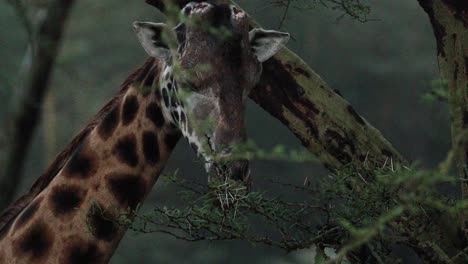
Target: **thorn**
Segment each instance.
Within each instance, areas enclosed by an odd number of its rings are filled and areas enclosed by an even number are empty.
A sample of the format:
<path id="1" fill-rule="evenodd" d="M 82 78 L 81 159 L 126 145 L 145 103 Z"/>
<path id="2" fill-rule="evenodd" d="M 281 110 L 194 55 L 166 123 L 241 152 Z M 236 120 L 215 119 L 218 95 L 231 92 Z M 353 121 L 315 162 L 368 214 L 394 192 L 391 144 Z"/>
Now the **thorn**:
<path id="1" fill-rule="evenodd" d="M 307 176 L 304 181 L 303 186 L 307 186 L 306 185 L 308 182 L 308 176 Z"/>

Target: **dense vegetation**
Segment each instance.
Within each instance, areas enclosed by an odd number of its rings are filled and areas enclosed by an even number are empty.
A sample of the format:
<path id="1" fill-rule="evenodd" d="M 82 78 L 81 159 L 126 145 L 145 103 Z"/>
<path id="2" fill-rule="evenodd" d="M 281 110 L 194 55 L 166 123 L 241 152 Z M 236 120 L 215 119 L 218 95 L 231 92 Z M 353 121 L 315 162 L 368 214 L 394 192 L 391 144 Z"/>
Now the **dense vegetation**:
<path id="1" fill-rule="evenodd" d="M 329 173 L 307 155 L 295 138 L 253 104 L 248 109 L 248 132 L 255 145 L 253 157 L 254 192 L 246 193 L 229 182 L 207 187 L 205 174 L 188 147 L 181 142 L 167 169 L 166 184 L 158 183 L 152 195 L 137 215 L 136 221 L 130 221 L 124 214 L 120 220 L 132 229 L 111 263 L 162 261 L 201 263 L 235 262 L 248 256 L 253 263 L 263 262 L 306 261 L 313 250 L 294 252 L 285 256 L 284 251 L 307 248 L 314 244 L 332 248 L 338 242 L 345 245 L 339 255 L 357 248 L 382 263 L 399 257 L 409 262 L 415 259 L 409 248 L 416 243 L 429 243 L 443 259 L 445 253 L 438 236 L 444 224 L 468 205 L 455 199 L 459 194 L 454 173 L 450 169 L 450 132 L 446 103 L 426 103 L 428 99 L 445 101 L 444 81 L 438 81 L 434 40 L 427 18 L 415 1 L 384 1 L 370 5 L 340 5 L 338 1 L 238 1 L 267 28 L 279 27 L 292 33 L 294 41 L 288 45 L 337 89 L 407 157 L 419 162 L 410 168 L 394 166 L 390 160 L 379 169 L 364 174 L 350 166 L 343 170 Z M 26 163 L 25 179 L 20 190 L 26 189 L 51 160 L 55 154 L 117 90 L 120 83 L 145 59 L 131 28 L 131 21 L 139 19 L 159 21 L 165 19 L 139 2 L 107 1 L 78 1 L 72 14 L 45 103 L 42 124 Z M 0 91 L 4 104 L 0 105 L 2 128 L 9 120 L 9 114 L 21 92 L 22 70 L 28 63 L 26 30 L 11 6 L 0 1 L 0 19 L 6 27 L 0 28 L 0 70 Z M 275 145 L 285 145 L 298 151 L 285 151 L 283 147 L 270 148 Z M 2 146 L 8 141 L 8 133 L 0 135 Z M 238 241 L 222 242 L 234 239 L 248 240 L 256 245 Z M 182 240 L 204 240 L 196 243 L 187 243 Z M 163 234 L 168 232 L 182 241 Z M 188 257 L 175 253 L 186 251 Z"/>

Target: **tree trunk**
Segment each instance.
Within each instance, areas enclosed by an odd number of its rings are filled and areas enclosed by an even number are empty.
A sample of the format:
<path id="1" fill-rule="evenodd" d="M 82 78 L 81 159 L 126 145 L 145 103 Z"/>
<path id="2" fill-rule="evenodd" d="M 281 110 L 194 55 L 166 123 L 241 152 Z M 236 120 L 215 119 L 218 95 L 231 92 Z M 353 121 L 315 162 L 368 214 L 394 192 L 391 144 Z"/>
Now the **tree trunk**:
<path id="1" fill-rule="evenodd" d="M 346 165 L 351 164 L 359 168 L 372 170 L 376 165 L 381 166 L 387 164 L 404 162 L 403 158 L 393 146 L 383 137 L 381 133 L 360 116 L 348 102 L 338 93 L 333 90 L 302 60 L 293 52 L 284 47 L 280 52 L 271 59 L 265 62 L 262 76 L 259 85 L 251 92 L 250 97 L 265 110 L 284 124 L 301 140 L 302 144 L 318 157 L 324 166 L 331 170 L 339 169 Z M 146 0 L 146 2 L 156 7 L 163 12 L 167 11 L 167 4 L 170 2 L 180 8 L 187 4 L 190 0 Z M 216 2 L 229 3 L 229 0 L 220 0 Z M 252 19 L 251 26 L 257 26 L 256 22 Z"/>
<path id="2" fill-rule="evenodd" d="M 468 78 L 467 74 L 468 64 L 468 1 L 444 0 L 419 0 L 419 2 L 428 15 L 432 25 L 437 45 L 437 53 L 440 75 L 441 79 L 445 80 L 448 84 L 449 98 L 449 104 L 451 116 L 451 130 L 452 142 L 456 160 L 457 172 L 461 180 L 461 187 L 463 198 L 468 198 L 468 140 L 466 136 L 468 127 Z M 465 232 L 468 227 L 468 220 L 465 215 L 464 224 Z"/>
<path id="3" fill-rule="evenodd" d="M 428 15 L 432 24 L 437 44 L 437 51 L 439 67 L 441 79 L 446 80 L 448 85 L 449 97 L 449 104 L 451 116 L 451 130 L 453 147 L 456 152 L 455 157 L 456 157 L 457 171 L 461 179 L 461 189 L 464 198 L 468 198 L 468 141 L 465 136 L 468 125 L 468 78 L 467 74 L 468 64 L 468 1 L 440 0 L 419 0 L 421 5 Z M 468 227 L 468 222 L 466 222 L 466 227 Z"/>
<path id="4" fill-rule="evenodd" d="M 468 1 L 440 0 L 419 0 L 419 2 L 428 15 L 432 24 L 437 44 L 437 52 L 440 75 L 441 79 L 446 80 L 448 85 L 449 97 L 449 104 L 452 121 L 451 125 L 452 143 L 457 152 L 457 172 L 462 180 L 461 188 L 464 198 L 468 197 L 468 173 L 467 168 L 468 162 L 467 158 L 468 150 L 467 140 L 463 140 L 464 133 L 468 127 L 468 78 L 467 74 L 468 62 Z"/>
<path id="5" fill-rule="evenodd" d="M 70 10 L 74 2 L 73 0 L 54 0 L 48 6 L 46 16 L 39 26 L 37 34 L 36 45 L 33 49 L 33 57 L 31 67 L 25 85 L 25 92 L 11 117 L 6 129 L 9 139 L 9 143 L 5 151 L 6 158 L 0 178 L 0 210 L 4 208 L 10 203 L 14 196 L 21 179 L 21 175 L 25 158 L 33 136 L 41 115 L 41 108 L 45 96 L 63 32 L 64 26 Z"/>
<path id="6" fill-rule="evenodd" d="M 468 103 L 468 78 L 467 74 L 468 64 L 468 1 L 452 0 L 418 0 L 421 6 L 428 15 L 432 25 L 437 45 L 437 55 L 440 74 L 440 78 L 446 82 L 448 86 L 449 98 L 449 103 L 451 118 L 451 132 L 452 142 L 457 171 L 461 185 L 462 198 L 467 200 L 468 196 Z M 455 230 L 447 233 L 451 235 L 447 239 L 448 245 L 459 249 L 463 249 L 468 246 L 468 212 L 447 224 L 447 230 Z M 454 225 L 454 221 L 460 224 Z M 449 251 L 450 247 L 445 250 Z"/>

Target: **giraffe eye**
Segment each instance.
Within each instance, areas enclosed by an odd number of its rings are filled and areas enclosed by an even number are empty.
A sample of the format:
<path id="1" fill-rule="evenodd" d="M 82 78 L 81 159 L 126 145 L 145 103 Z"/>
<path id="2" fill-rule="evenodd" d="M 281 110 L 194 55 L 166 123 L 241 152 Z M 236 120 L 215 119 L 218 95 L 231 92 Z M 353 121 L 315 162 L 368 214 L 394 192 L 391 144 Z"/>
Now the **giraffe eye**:
<path id="1" fill-rule="evenodd" d="M 185 15 L 186 13 L 186 15 L 191 13 L 192 9 L 193 8 L 189 6 L 185 8 L 184 13 Z"/>

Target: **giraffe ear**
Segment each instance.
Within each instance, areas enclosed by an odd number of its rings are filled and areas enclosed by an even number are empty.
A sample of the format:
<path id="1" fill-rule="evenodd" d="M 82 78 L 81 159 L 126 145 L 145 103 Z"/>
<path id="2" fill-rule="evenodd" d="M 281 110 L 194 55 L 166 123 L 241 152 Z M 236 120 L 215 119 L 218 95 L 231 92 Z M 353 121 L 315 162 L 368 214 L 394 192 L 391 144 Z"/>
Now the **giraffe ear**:
<path id="1" fill-rule="evenodd" d="M 249 39 L 251 47 L 254 53 L 260 62 L 263 62 L 275 55 L 285 44 L 289 40 L 290 36 L 288 33 L 281 32 L 272 30 L 266 30 L 259 28 L 254 28 L 249 33 Z"/>
<path id="2" fill-rule="evenodd" d="M 164 31 L 167 30 L 167 25 L 162 23 L 142 22 L 137 22 L 133 22 L 134 31 L 135 31 L 140 42 L 145 50 L 150 56 L 161 59 L 167 62 L 170 58 L 171 54 L 170 50 L 168 46 L 165 42 L 163 37 L 164 35 Z"/>

